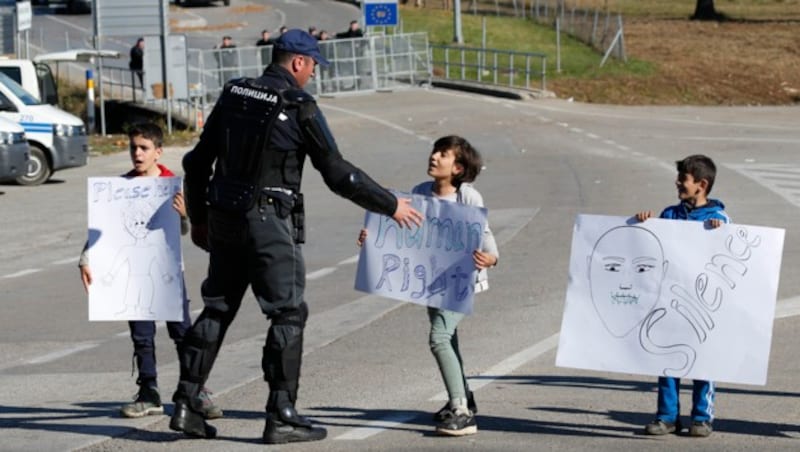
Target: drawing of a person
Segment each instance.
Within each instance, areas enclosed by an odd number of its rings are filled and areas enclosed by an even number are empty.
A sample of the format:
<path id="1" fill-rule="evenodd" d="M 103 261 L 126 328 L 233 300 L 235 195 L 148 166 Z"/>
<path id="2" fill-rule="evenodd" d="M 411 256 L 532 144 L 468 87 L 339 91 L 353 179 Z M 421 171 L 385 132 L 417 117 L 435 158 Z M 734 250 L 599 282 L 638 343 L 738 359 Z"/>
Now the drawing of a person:
<path id="1" fill-rule="evenodd" d="M 638 326 L 658 302 L 661 286 L 668 267 L 660 241 L 650 230 L 637 226 L 619 226 L 606 231 L 597 241 L 588 260 L 588 276 L 592 301 L 605 328 L 615 337 L 621 338 L 627 335 Z"/>
<path id="2" fill-rule="evenodd" d="M 154 212 L 151 206 L 146 203 L 135 203 L 129 208 L 123 210 L 123 224 L 125 229 L 134 239 L 134 243 L 120 248 L 109 271 L 104 277 L 104 281 L 108 286 L 113 282 L 123 265 L 128 264 L 128 274 L 124 300 L 124 309 L 116 314 L 120 316 L 126 314 L 137 314 L 148 317 L 155 317 L 152 307 L 154 298 L 155 286 L 153 279 L 153 273 L 160 274 L 165 283 L 170 283 L 174 278 L 163 270 L 164 266 L 160 262 L 159 248 L 146 242 L 149 231 L 149 224 Z"/>

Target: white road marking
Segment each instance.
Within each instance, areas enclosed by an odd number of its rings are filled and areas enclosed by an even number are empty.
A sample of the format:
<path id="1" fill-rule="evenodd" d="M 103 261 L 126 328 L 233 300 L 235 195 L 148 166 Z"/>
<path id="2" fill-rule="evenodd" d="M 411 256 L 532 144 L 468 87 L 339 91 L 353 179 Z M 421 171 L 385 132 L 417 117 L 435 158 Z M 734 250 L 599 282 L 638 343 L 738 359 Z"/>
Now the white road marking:
<path id="1" fill-rule="evenodd" d="M 741 137 L 719 136 L 654 136 L 652 138 L 663 139 L 693 141 L 704 141 L 721 142 L 725 141 L 732 142 L 746 142 L 769 143 L 794 144 L 800 144 L 800 139 L 792 139 L 756 137 Z"/>
<path id="2" fill-rule="evenodd" d="M 403 127 L 391 122 L 384 120 L 352 110 L 326 104 L 322 104 L 323 109 L 329 109 L 354 116 L 377 123 L 407 135 L 410 135 L 422 141 L 429 142 L 433 141 L 431 138 L 424 135 L 418 134 L 414 131 Z"/>
<path id="3" fill-rule="evenodd" d="M 46 354 L 26 361 L 27 364 L 41 364 L 57 360 L 70 355 L 94 348 L 100 345 L 98 342 L 86 342 L 84 343 L 79 343 L 67 348 Z"/>
<path id="4" fill-rule="evenodd" d="M 307 280 L 312 280 L 320 278 L 326 276 L 335 272 L 337 268 L 335 267 L 326 267 L 307 274 L 306 277 Z"/>
<path id="5" fill-rule="evenodd" d="M 366 427 L 361 427 L 349 430 L 345 433 L 334 438 L 336 440 L 362 440 L 383 432 L 387 429 L 396 427 L 411 421 L 417 416 L 413 414 L 403 413 L 396 413 L 379 420 L 369 422 Z"/>
<path id="6" fill-rule="evenodd" d="M 85 33 L 90 34 L 91 30 L 81 27 L 63 19 L 61 19 L 51 14 L 43 16 L 50 20 L 57 22 L 61 24 L 75 29 Z"/>
<path id="7" fill-rule="evenodd" d="M 519 367 L 556 347 L 558 343 L 559 334 L 557 333 L 509 357 L 480 374 L 481 377 L 489 376 L 494 378 L 482 378 L 474 383 L 470 380 L 470 389 L 475 390 L 488 384 L 492 383 L 495 379 L 508 375 Z M 337 440 L 362 440 L 381 433 L 387 429 L 395 427 L 413 420 L 422 415 L 403 413 L 397 413 L 387 417 L 369 422 L 366 426 L 352 429 L 336 437 Z M 428 400 L 446 400 L 447 393 L 443 392 Z"/>
<path id="8" fill-rule="evenodd" d="M 41 271 L 41 269 L 26 269 L 10 274 L 4 275 L 3 278 L 14 278 L 24 276 L 31 274 L 36 273 Z"/>
<path id="9" fill-rule="evenodd" d="M 355 255 L 343 260 L 336 264 L 338 266 L 352 264 L 358 262 L 359 256 L 360 255 Z"/>
<path id="10" fill-rule="evenodd" d="M 76 263 L 79 261 L 79 257 L 75 256 L 77 257 L 73 257 L 56 261 L 52 262 L 51 261 L 51 265 L 60 265 Z"/>
<path id="11" fill-rule="evenodd" d="M 800 166 L 793 164 L 763 164 L 754 163 L 750 164 L 725 164 L 727 168 L 731 169 L 752 180 L 783 198 L 787 201 L 795 206 L 800 207 Z"/>
<path id="12" fill-rule="evenodd" d="M 800 315 L 800 296 L 782 300 L 777 303 L 775 313 L 775 319 L 781 319 L 790 317 Z"/>

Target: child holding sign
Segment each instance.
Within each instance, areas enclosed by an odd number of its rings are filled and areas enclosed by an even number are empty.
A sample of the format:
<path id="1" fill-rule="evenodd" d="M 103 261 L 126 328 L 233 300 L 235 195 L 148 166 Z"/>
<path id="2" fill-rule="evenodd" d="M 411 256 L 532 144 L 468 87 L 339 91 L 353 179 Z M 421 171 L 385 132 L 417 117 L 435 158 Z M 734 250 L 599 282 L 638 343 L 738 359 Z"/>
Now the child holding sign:
<path id="1" fill-rule="evenodd" d="M 134 355 L 139 373 L 137 380 L 139 390 L 134 402 L 124 405 L 121 410 L 122 416 L 134 418 L 163 413 L 163 407 L 157 385 L 155 345 L 154 341 L 156 329 L 154 321 L 129 321 L 129 327 L 134 348 Z M 133 169 L 121 176 L 126 178 L 141 177 L 169 177 L 176 176 L 166 167 L 157 163 L 162 153 L 163 133 L 160 127 L 154 124 L 144 123 L 132 127 L 128 132 L 130 153 Z M 170 337 L 179 348 L 185 334 L 191 326 L 188 307 L 189 301 L 185 293 L 185 285 L 181 282 L 183 287 L 183 320 L 179 322 L 167 322 L 167 329 Z M 88 241 L 80 256 L 79 267 L 83 284 L 87 293 L 93 280 L 88 261 Z M 179 192 L 174 195 L 172 206 L 181 217 L 181 234 L 186 234 L 189 228 L 183 194 Z M 217 418 L 222 416 L 222 411 L 211 401 L 208 390 L 203 392 L 203 398 L 206 418 Z"/>
<path id="2" fill-rule="evenodd" d="M 461 436 L 477 433 L 476 415 L 477 409 L 473 394 L 468 387 L 463 368 L 463 363 L 458 345 L 457 326 L 466 314 L 429 307 L 430 332 L 429 341 L 431 350 L 437 362 L 449 396 L 449 402 L 434 415 L 437 433 L 450 436 Z M 471 185 L 482 169 L 482 160 L 478 151 L 464 138 L 457 136 L 445 136 L 435 142 L 428 161 L 427 174 L 434 180 L 421 183 L 413 188 L 413 193 L 474 206 L 483 207 L 482 195 Z M 488 289 L 487 268 L 497 265 L 499 254 L 494 237 L 488 226 L 484 229 L 481 249 L 473 251 L 473 260 L 478 273 L 474 288 L 475 293 Z M 367 230 L 362 228 L 357 242 L 360 247 L 367 238 Z"/>
<path id="3" fill-rule="evenodd" d="M 704 155 L 693 155 L 676 162 L 678 174 L 675 183 L 680 201 L 678 205 L 668 207 L 661 213 L 660 218 L 668 219 L 706 222 L 710 228 L 717 228 L 731 220 L 725 212 L 722 201 L 707 198 L 714 184 L 716 169 L 714 162 Z M 658 398 L 656 419 L 645 426 L 645 433 L 651 435 L 662 435 L 681 432 L 679 397 L 680 379 L 672 377 L 658 377 Z M 715 390 L 713 381 L 693 380 L 692 408 L 689 435 L 695 437 L 706 437 L 711 435 L 714 416 L 714 400 Z M 653 211 L 641 211 L 635 216 L 638 221 L 644 221 L 653 216 Z"/>

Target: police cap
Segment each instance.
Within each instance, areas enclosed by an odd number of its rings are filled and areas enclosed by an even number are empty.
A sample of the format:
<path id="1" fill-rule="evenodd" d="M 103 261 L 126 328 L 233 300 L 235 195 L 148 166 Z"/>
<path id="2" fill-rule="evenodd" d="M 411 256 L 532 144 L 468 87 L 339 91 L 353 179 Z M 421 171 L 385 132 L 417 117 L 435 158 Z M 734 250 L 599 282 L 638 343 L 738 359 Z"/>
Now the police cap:
<path id="1" fill-rule="evenodd" d="M 322 55 L 318 46 L 317 39 L 305 31 L 300 29 L 291 29 L 280 35 L 274 45 L 275 49 L 291 53 L 309 56 L 318 64 L 326 67 L 329 63 Z"/>

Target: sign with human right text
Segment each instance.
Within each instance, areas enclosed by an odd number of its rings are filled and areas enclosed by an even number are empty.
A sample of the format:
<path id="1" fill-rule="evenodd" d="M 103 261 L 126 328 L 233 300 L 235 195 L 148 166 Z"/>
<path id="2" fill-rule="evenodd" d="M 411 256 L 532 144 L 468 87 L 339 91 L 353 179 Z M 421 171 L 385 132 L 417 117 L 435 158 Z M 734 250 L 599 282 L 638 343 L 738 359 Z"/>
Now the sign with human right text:
<path id="1" fill-rule="evenodd" d="M 390 217 L 367 212 L 365 226 L 368 232 L 359 257 L 355 288 L 358 290 L 408 302 L 470 314 L 472 310 L 477 271 L 473 259 L 473 251 L 480 249 L 487 218 L 486 209 L 419 195 L 400 194 L 412 199 L 414 207 L 426 216 L 420 227 L 402 228 Z"/>

